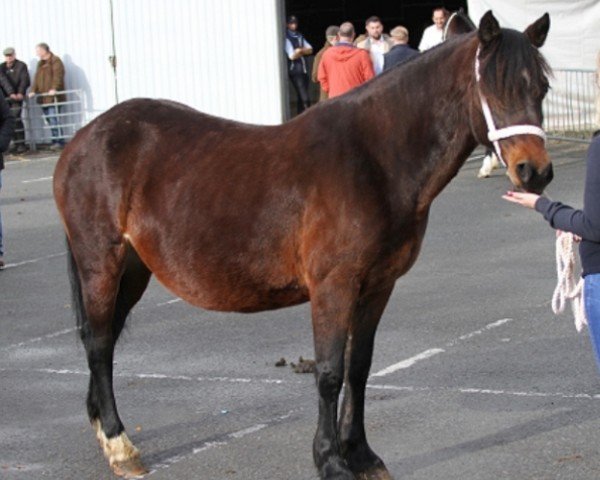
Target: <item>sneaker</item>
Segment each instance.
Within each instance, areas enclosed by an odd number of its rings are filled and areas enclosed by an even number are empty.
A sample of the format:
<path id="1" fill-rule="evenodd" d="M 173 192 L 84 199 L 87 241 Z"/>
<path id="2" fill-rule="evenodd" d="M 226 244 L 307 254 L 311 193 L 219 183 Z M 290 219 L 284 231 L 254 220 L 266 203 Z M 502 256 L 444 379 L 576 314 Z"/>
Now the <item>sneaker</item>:
<path id="1" fill-rule="evenodd" d="M 28 150 L 27 146 L 21 144 L 15 149 L 15 153 L 20 154 L 27 152 Z"/>
<path id="2" fill-rule="evenodd" d="M 54 143 L 48 148 L 52 151 L 60 151 L 63 149 L 63 145 L 62 145 L 58 143 Z"/>

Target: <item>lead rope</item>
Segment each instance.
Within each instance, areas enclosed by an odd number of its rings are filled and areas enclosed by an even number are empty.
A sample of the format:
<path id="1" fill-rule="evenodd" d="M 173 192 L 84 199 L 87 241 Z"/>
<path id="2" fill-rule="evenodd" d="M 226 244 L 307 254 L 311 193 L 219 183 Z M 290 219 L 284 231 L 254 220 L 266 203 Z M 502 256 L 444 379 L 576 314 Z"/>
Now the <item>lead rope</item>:
<path id="1" fill-rule="evenodd" d="M 571 300 L 571 307 L 573 312 L 576 331 L 581 332 L 583 326 L 588 324 L 585 313 L 583 297 L 583 277 L 576 283 L 575 276 L 575 267 L 576 261 L 573 247 L 574 241 L 574 234 L 562 231 L 557 234 L 556 247 L 557 284 L 553 294 L 551 303 L 553 312 L 557 315 L 564 312 L 567 300 Z"/>

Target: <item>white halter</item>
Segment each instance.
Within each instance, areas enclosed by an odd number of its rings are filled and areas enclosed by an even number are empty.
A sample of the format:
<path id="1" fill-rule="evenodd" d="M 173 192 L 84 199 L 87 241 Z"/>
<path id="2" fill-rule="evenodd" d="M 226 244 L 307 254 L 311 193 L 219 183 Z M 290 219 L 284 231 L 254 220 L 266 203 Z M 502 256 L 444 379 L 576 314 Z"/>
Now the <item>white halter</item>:
<path id="1" fill-rule="evenodd" d="M 478 90 L 483 112 L 487 126 L 488 132 L 488 138 L 493 144 L 496 154 L 506 168 L 507 165 L 502 156 L 499 140 L 507 138 L 512 136 L 525 134 L 538 136 L 542 138 L 545 143 L 546 135 L 543 129 L 537 126 L 531 125 L 515 125 L 497 129 L 496 128 L 490 108 L 486 99 L 479 88 L 480 78 L 480 66 L 479 57 L 481 46 L 478 46 L 475 62 L 475 76 L 478 86 Z"/>

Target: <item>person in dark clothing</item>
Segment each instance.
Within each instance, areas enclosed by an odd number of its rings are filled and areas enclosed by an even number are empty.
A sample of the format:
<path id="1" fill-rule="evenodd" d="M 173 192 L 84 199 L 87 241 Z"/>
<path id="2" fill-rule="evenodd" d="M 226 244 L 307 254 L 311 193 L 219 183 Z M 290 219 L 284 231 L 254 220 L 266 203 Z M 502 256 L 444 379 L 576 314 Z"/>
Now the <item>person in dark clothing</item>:
<path id="1" fill-rule="evenodd" d="M 0 97 L 0 192 L 2 185 L 2 179 L 1 175 L 4 168 L 3 152 L 7 150 L 13 134 L 14 128 L 14 118 L 11 113 L 8 104 L 1 95 Z M 4 268 L 5 264 L 3 259 L 4 255 L 1 213 L 0 216 L 0 269 Z"/>
<path id="2" fill-rule="evenodd" d="M 408 30 L 402 26 L 397 26 L 391 30 L 390 35 L 393 45 L 390 51 L 384 55 L 384 71 L 385 71 L 418 55 L 420 53 L 408 45 L 409 37 Z"/>
<path id="3" fill-rule="evenodd" d="M 22 114 L 23 103 L 27 90 L 30 85 L 30 78 L 26 64 L 16 58 L 16 53 L 14 48 L 8 46 L 3 52 L 6 61 L 0 64 L 0 78 L 3 77 L 9 82 L 8 90 L 2 83 L 2 90 L 15 119 L 15 127 L 13 139 L 15 144 L 15 149 L 16 153 L 24 153 L 27 149 L 25 143 L 24 125 L 21 118 Z"/>
<path id="4" fill-rule="evenodd" d="M 575 209 L 562 203 L 531 193 L 508 192 L 502 197 L 511 202 L 532 208 L 541 213 L 553 228 L 572 233 L 581 238 L 579 249 L 584 280 L 584 301 L 591 341 L 596 354 L 597 363 L 600 369 L 600 135 L 598 130 L 595 134 L 587 153 L 583 209 Z"/>
<path id="5" fill-rule="evenodd" d="M 310 106 L 309 87 L 309 69 L 307 57 L 313 53 L 313 48 L 300 32 L 297 31 L 298 24 L 298 20 L 296 16 L 292 15 L 287 18 L 287 26 L 285 44 L 285 50 L 288 60 L 288 74 L 291 82 L 297 93 L 297 113 L 301 113 Z"/>

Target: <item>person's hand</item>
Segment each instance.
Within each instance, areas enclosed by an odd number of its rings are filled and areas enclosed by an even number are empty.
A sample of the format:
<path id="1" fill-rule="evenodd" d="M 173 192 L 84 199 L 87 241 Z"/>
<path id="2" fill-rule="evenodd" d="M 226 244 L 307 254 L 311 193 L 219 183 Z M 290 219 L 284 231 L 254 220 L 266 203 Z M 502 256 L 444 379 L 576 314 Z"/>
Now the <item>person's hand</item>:
<path id="1" fill-rule="evenodd" d="M 14 94 L 10 94 L 9 97 L 10 99 L 14 100 L 18 100 L 18 95 L 13 93 Z"/>
<path id="2" fill-rule="evenodd" d="M 583 239 L 579 236 L 573 233 L 571 233 L 573 240 L 576 243 L 580 243 L 582 240 Z M 562 230 L 558 229 L 556 231 L 556 237 L 558 238 L 563 232 Z"/>
<path id="3" fill-rule="evenodd" d="M 50 95 L 54 95 L 56 94 L 56 90 L 54 89 L 50 89 L 47 93 Z"/>
<path id="4" fill-rule="evenodd" d="M 28 96 L 29 98 L 33 98 L 36 94 L 35 92 L 29 92 Z"/>
<path id="5" fill-rule="evenodd" d="M 19 93 L 15 94 L 15 96 L 17 101 L 22 101 L 24 97 L 23 94 Z"/>
<path id="6" fill-rule="evenodd" d="M 531 193 L 522 193 L 520 192 L 508 191 L 502 198 L 510 202 L 519 204 L 525 207 L 534 209 L 535 204 L 539 197 L 539 195 Z"/>

